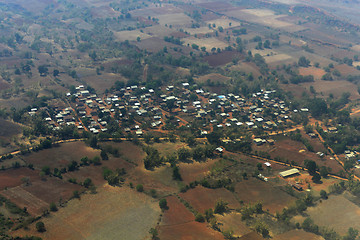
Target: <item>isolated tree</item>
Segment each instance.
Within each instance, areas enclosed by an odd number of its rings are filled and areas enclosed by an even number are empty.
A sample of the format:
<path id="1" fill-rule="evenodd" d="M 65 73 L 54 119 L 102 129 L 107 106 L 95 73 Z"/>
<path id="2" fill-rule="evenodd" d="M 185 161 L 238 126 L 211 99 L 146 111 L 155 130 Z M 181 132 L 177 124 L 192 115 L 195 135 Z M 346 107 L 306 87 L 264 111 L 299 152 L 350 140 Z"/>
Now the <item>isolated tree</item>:
<path id="1" fill-rule="evenodd" d="M 54 212 L 58 211 L 58 209 L 55 203 L 53 202 L 51 203 L 50 204 L 50 211 Z"/>
<path id="2" fill-rule="evenodd" d="M 38 232 L 45 232 L 46 231 L 45 224 L 41 221 L 40 221 L 36 223 L 36 228 Z"/>
<path id="3" fill-rule="evenodd" d="M 60 72 L 58 71 L 60 70 L 54 69 L 53 71 L 53 75 L 54 77 L 58 76 Z"/>
<path id="4" fill-rule="evenodd" d="M 320 193 L 321 198 L 326 199 L 328 198 L 327 192 L 325 190 L 321 190 Z"/>
<path id="5" fill-rule="evenodd" d="M 221 214 L 227 211 L 228 207 L 227 208 L 228 203 L 223 201 L 224 200 L 219 200 L 221 201 L 216 202 L 214 210 L 214 213 Z"/>
<path id="6" fill-rule="evenodd" d="M 46 76 L 48 73 L 48 69 L 46 65 L 40 65 L 38 68 L 38 70 L 40 74 L 40 76 Z"/>
<path id="7" fill-rule="evenodd" d="M 182 180 L 182 178 L 180 174 L 179 168 L 178 166 L 174 166 L 172 170 L 173 170 L 173 172 L 172 176 L 173 180 L 183 181 Z"/>
<path id="8" fill-rule="evenodd" d="M 139 192 L 143 192 L 144 190 L 144 189 L 142 184 L 139 184 L 136 186 L 136 190 Z"/>
<path id="9" fill-rule="evenodd" d="M 159 203 L 159 207 L 164 210 L 167 209 L 168 209 L 167 203 L 166 199 L 160 199 Z"/>
<path id="10" fill-rule="evenodd" d="M 298 65 L 302 67 L 308 67 L 310 64 L 310 60 L 307 59 L 303 56 L 301 56 L 298 61 Z"/>

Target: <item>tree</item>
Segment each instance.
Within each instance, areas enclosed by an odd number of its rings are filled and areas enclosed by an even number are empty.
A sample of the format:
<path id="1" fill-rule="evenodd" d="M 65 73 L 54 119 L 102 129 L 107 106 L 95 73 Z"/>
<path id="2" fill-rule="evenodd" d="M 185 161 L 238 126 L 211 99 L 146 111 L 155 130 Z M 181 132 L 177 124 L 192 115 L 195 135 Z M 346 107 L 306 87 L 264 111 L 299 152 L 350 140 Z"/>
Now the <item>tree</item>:
<path id="1" fill-rule="evenodd" d="M 142 184 L 139 184 L 136 186 L 136 190 L 139 192 L 143 192 L 144 190 L 144 189 Z"/>
<path id="2" fill-rule="evenodd" d="M 307 160 L 307 158 L 304 162 L 305 167 L 307 168 L 309 173 L 311 174 L 309 175 L 313 175 L 316 172 L 317 168 L 317 166 L 315 162 L 311 160 Z"/>
<path id="3" fill-rule="evenodd" d="M 101 150 L 100 157 L 101 155 L 102 160 L 108 160 L 108 156 L 105 150 Z"/>
<path id="4" fill-rule="evenodd" d="M 58 211 L 58 209 L 55 203 L 53 202 L 51 203 L 50 204 L 50 211 L 54 212 Z"/>
<path id="5" fill-rule="evenodd" d="M 357 232 L 359 231 L 353 228 L 351 226 L 348 230 L 348 232 L 346 236 L 344 236 L 343 240 L 355 240 L 359 232 Z"/>
<path id="6" fill-rule="evenodd" d="M 313 174 L 312 181 L 316 183 L 320 183 L 321 177 L 319 173 L 316 172 Z"/>
<path id="7" fill-rule="evenodd" d="M 182 178 L 179 171 L 179 167 L 177 166 L 175 166 L 172 168 L 173 172 L 172 176 L 173 180 L 183 181 L 182 180 Z"/>
<path id="8" fill-rule="evenodd" d="M 178 153 L 178 157 L 179 161 L 187 161 L 188 159 L 188 157 L 189 159 L 191 155 L 188 149 L 183 147 L 184 148 L 180 148 L 177 153 Z"/>
<path id="9" fill-rule="evenodd" d="M 97 56 L 96 52 L 94 51 L 93 51 L 89 53 L 89 57 L 94 61 L 96 60 Z"/>
<path id="10" fill-rule="evenodd" d="M 155 228 L 151 228 L 149 231 L 149 232 L 151 235 L 152 240 L 158 239 L 158 232 Z"/>
<path id="11" fill-rule="evenodd" d="M 166 199 L 160 199 L 159 203 L 159 207 L 163 210 L 168 209 L 167 203 Z"/>
<path id="12" fill-rule="evenodd" d="M 308 67 L 310 64 L 310 60 L 307 59 L 303 56 L 301 56 L 298 61 L 298 65 L 302 67 Z"/>
<path id="13" fill-rule="evenodd" d="M 195 217 L 195 221 L 200 222 L 204 222 L 205 220 L 204 216 L 202 214 L 198 213 L 197 213 Z"/>
<path id="14" fill-rule="evenodd" d="M 46 76 L 48 73 L 48 69 L 46 65 L 40 65 L 38 68 L 38 70 L 40 74 L 40 76 Z"/>
<path id="15" fill-rule="evenodd" d="M 326 199 L 328 198 L 327 192 L 325 190 L 321 190 L 320 193 L 321 198 Z"/>
<path id="16" fill-rule="evenodd" d="M 92 184 L 93 186 L 92 180 L 90 178 L 86 178 L 83 183 L 83 185 L 85 188 L 89 188 Z"/>
<path id="17" fill-rule="evenodd" d="M 58 76 L 60 72 L 58 71 L 60 70 L 54 69 L 53 72 L 53 76 L 56 77 Z"/>
<path id="18" fill-rule="evenodd" d="M 38 232 L 45 232 L 46 231 L 45 224 L 41 221 L 40 221 L 36 223 L 36 228 Z"/>
<path id="19" fill-rule="evenodd" d="M 214 210 L 214 213 L 221 214 L 227 211 L 228 207 L 227 208 L 228 203 L 223 201 L 224 200 L 219 200 L 221 201 L 216 202 Z"/>
<path id="20" fill-rule="evenodd" d="M 328 175 L 328 171 L 327 167 L 323 166 L 320 168 L 320 173 L 321 177 L 326 178 Z"/>

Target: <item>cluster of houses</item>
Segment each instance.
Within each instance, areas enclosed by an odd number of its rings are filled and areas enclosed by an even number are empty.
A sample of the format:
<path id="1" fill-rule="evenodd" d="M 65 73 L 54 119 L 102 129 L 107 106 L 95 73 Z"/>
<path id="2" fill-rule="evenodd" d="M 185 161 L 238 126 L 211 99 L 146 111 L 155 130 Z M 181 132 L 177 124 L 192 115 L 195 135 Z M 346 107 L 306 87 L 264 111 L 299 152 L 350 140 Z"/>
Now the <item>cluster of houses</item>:
<path id="1" fill-rule="evenodd" d="M 72 100 L 72 106 L 62 109 L 56 109 L 55 114 L 45 119 L 50 126 L 55 129 L 64 124 L 69 125 L 75 125 L 79 128 L 95 134 L 108 131 L 106 116 L 114 117 L 124 132 L 132 132 L 140 136 L 147 131 L 162 129 L 166 123 L 167 118 L 172 115 L 182 117 L 177 117 L 176 121 L 183 126 L 200 119 L 203 123 L 203 128 L 200 132 L 203 136 L 216 128 L 220 129 L 234 127 L 248 129 L 255 129 L 259 128 L 270 131 L 276 129 L 287 122 L 291 121 L 292 115 L 301 112 L 308 112 L 306 108 L 291 111 L 284 101 L 276 97 L 276 90 L 262 90 L 245 99 L 241 96 L 229 93 L 224 95 L 209 92 L 200 88 L 195 84 L 183 83 L 176 86 L 167 86 L 162 88 L 150 89 L 136 85 L 122 88 L 101 97 L 89 91 L 83 85 L 77 86 L 74 93 L 67 93 L 67 97 Z M 265 139 L 253 139 L 257 145 L 265 144 Z M 36 114 L 35 110 L 28 114 Z M 190 121 L 183 121 L 184 117 Z"/>

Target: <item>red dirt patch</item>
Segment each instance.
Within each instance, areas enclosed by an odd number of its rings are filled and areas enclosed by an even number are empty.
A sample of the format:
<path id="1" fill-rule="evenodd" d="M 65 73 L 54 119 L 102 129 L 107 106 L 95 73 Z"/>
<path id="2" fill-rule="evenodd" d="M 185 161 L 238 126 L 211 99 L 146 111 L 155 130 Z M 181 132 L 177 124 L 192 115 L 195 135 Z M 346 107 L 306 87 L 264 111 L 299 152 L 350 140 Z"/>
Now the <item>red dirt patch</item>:
<path id="1" fill-rule="evenodd" d="M 326 73 L 323 69 L 314 67 L 310 67 L 306 68 L 300 67 L 299 70 L 299 74 L 303 76 L 311 75 L 314 76 L 315 79 L 321 79 L 322 76 Z"/>
<path id="2" fill-rule="evenodd" d="M 206 56 L 204 57 L 204 61 L 208 62 L 209 65 L 213 67 L 224 65 L 232 61 L 234 58 L 242 56 L 241 55 L 241 54 L 237 52 L 233 51 L 223 51 L 223 52 L 212 55 Z"/>
<path id="3" fill-rule="evenodd" d="M 180 196 L 190 203 L 197 211 L 202 212 L 210 208 L 214 208 L 215 205 L 217 201 L 222 200 L 223 200 L 229 203 L 228 207 L 232 208 L 236 208 L 240 207 L 240 204 L 232 193 L 224 188 L 214 189 L 210 189 L 199 186 L 195 187 L 197 188 L 191 189 L 185 193 L 180 194 Z"/>
<path id="4" fill-rule="evenodd" d="M 73 142 L 71 143 L 64 143 L 50 149 L 46 149 L 38 152 L 36 152 L 24 157 L 24 161 L 32 164 L 37 168 L 41 168 L 45 166 L 49 166 L 52 170 L 55 167 L 60 169 L 67 166 L 67 164 L 74 160 L 79 163 L 81 158 L 86 156 L 90 158 L 100 155 L 100 150 L 95 150 L 91 148 L 86 146 L 84 142 Z"/>
<path id="5" fill-rule="evenodd" d="M 193 214 L 174 196 L 169 196 L 171 197 L 166 198 L 169 209 L 165 211 L 162 220 L 161 226 L 168 226 L 177 224 L 181 224 L 191 222 L 195 220 L 195 218 Z"/>
<path id="6" fill-rule="evenodd" d="M 212 167 L 212 166 L 218 161 L 214 159 L 210 159 L 205 162 L 184 163 L 179 164 L 180 169 L 180 173 L 184 182 L 189 183 L 196 180 L 199 180 L 206 176 L 209 172 Z"/>
<path id="7" fill-rule="evenodd" d="M 273 186 L 271 183 L 267 183 L 256 179 L 251 179 L 237 183 L 235 187 L 235 191 L 239 198 L 239 199 L 243 200 L 245 204 L 251 203 L 262 202 L 264 210 L 268 209 L 271 213 L 275 213 L 282 210 L 285 207 L 292 203 L 296 199 L 289 195 L 278 188 Z"/>
<path id="8" fill-rule="evenodd" d="M 10 169 L 5 171 L 1 171 L 0 174 L 0 188 L 2 191 L 6 187 L 10 188 L 13 187 L 21 185 L 23 182 L 20 180 L 25 177 L 29 178 L 30 181 L 36 181 L 40 180 L 39 173 L 39 171 L 33 170 L 26 168 L 20 168 L 16 169 Z"/>
<path id="9" fill-rule="evenodd" d="M 306 231 L 295 229 L 297 230 L 292 230 L 274 237 L 273 239 L 276 240 L 290 240 L 288 239 L 295 240 L 304 240 L 302 239 L 311 240 L 323 240 L 324 238 L 318 235 L 312 234 L 314 233 L 304 232 Z"/>
<path id="10" fill-rule="evenodd" d="M 196 221 L 188 223 L 178 225 L 168 226 L 162 226 L 160 227 L 160 231 L 159 238 L 161 239 L 184 240 L 207 240 L 211 239 L 218 240 L 223 240 L 224 238 L 221 233 L 209 228 L 203 223 L 195 222 Z"/>

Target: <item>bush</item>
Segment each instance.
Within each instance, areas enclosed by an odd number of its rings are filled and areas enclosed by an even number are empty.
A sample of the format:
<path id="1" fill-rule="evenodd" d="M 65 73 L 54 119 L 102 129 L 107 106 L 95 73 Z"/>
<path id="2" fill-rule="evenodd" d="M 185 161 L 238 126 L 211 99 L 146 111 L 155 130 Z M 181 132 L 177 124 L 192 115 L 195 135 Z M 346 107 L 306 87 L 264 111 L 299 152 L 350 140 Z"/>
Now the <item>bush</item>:
<path id="1" fill-rule="evenodd" d="M 159 207 L 164 210 L 167 209 L 168 209 L 167 203 L 166 199 L 160 199 L 159 203 Z"/>
<path id="2" fill-rule="evenodd" d="M 58 211 L 58 209 L 55 203 L 53 202 L 51 203 L 50 204 L 50 211 L 54 212 Z"/>
<path id="3" fill-rule="evenodd" d="M 142 184 L 139 184 L 136 186 L 136 190 L 139 192 L 143 192 L 144 190 L 144 189 Z"/>
<path id="4" fill-rule="evenodd" d="M 204 222 L 205 220 L 204 216 L 202 214 L 198 213 L 197 215 L 196 213 L 195 220 L 195 221 L 200 222 Z"/>
<path id="5" fill-rule="evenodd" d="M 36 228 L 38 232 L 45 232 L 46 231 L 45 224 L 42 222 L 40 221 L 36 223 Z"/>

